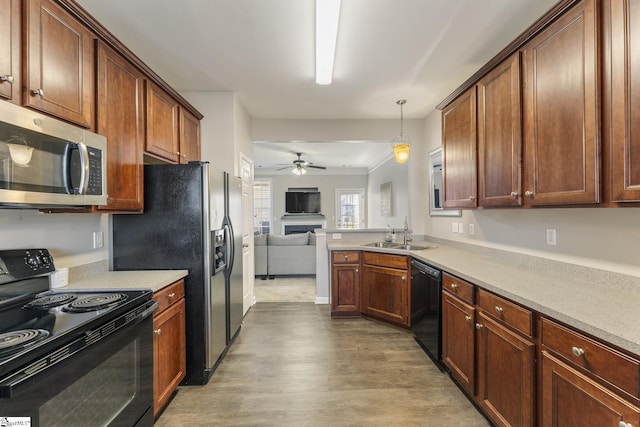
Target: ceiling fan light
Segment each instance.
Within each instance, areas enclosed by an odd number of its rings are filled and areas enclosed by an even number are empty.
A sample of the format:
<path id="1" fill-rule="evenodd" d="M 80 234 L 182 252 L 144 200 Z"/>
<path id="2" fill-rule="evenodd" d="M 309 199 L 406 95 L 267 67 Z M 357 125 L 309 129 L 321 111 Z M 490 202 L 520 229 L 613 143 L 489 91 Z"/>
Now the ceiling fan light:
<path id="1" fill-rule="evenodd" d="M 296 175 L 300 176 L 307 173 L 305 172 L 307 172 L 305 168 L 299 165 L 298 165 L 293 168 L 292 172 Z"/>

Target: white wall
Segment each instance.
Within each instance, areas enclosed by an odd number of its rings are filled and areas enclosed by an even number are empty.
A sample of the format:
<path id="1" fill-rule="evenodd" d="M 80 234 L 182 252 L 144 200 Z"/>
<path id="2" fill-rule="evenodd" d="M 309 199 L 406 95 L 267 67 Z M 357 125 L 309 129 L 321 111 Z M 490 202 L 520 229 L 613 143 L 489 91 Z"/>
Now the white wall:
<path id="1" fill-rule="evenodd" d="M 22 210 L 0 209 L 0 249 L 39 248 L 49 249 L 53 256 L 56 268 L 70 267 L 109 259 L 108 215 L 104 214 L 70 213 L 48 214 L 40 213 L 36 210 Z M 103 233 L 104 247 L 93 250 L 93 231 Z"/>
<path id="2" fill-rule="evenodd" d="M 292 174 L 288 175 L 259 175 L 256 173 L 256 180 L 263 178 L 271 178 L 273 195 L 272 201 L 273 207 L 273 216 L 272 221 L 274 234 L 281 234 L 281 218 L 285 213 L 285 193 L 289 187 L 317 187 L 321 193 L 321 209 L 326 218 L 327 224 L 327 228 L 335 228 L 335 212 L 336 208 L 335 203 L 335 192 L 336 188 L 363 188 L 366 193 L 367 183 L 367 175 L 315 175 L 307 174 L 299 177 Z"/>
<path id="3" fill-rule="evenodd" d="M 403 228 L 405 215 L 411 219 L 409 204 L 410 197 L 409 178 L 409 165 L 413 160 L 410 152 L 410 158 L 406 163 L 402 164 L 397 163 L 393 157 L 392 157 L 369 173 L 368 200 L 368 228 L 385 228 L 388 224 L 393 228 Z M 381 216 L 381 202 L 380 185 L 391 182 L 392 194 L 391 198 L 392 206 L 392 211 L 391 216 Z"/>
<path id="4" fill-rule="evenodd" d="M 593 208 L 490 209 L 464 210 L 462 218 L 427 217 L 425 221 L 425 234 L 457 241 L 513 251 L 628 274 L 640 276 L 640 255 L 638 255 L 637 243 L 640 239 L 640 208 Z M 428 141 L 428 151 L 441 145 L 441 111 L 435 111 L 424 119 L 425 140 Z M 545 242 L 545 228 L 555 228 L 557 232 L 557 246 L 548 246 Z M 452 222 L 463 222 L 465 234 L 451 233 Z M 412 187 L 411 198 L 425 197 L 426 191 Z M 471 223 L 475 224 L 475 236 L 468 235 L 468 227 Z"/>

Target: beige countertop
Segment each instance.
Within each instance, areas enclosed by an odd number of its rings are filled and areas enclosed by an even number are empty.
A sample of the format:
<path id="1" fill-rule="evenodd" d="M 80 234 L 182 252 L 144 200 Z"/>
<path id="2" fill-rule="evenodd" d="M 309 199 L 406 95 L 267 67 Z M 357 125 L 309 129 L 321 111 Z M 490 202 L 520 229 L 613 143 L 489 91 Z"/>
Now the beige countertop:
<path id="1" fill-rule="evenodd" d="M 436 248 L 418 251 L 410 251 L 372 248 L 355 243 L 329 241 L 327 245 L 329 250 L 361 250 L 408 255 L 472 283 L 576 328 L 640 356 L 640 329 L 636 320 L 640 318 L 640 287 L 627 286 L 596 280 L 578 279 L 567 274 L 561 274 L 521 264 L 512 263 L 438 244 Z M 414 242 L 418 244 L 429 244 L 429 242 Z"/>
<path id="2" fill-rule="evenodd" d="M 133 289 L 150 289 L 155 292 L 178 280 L 188 275 L 188 270 L 146 270 L 144 271 L 108 271 L 70 282 L 64 287 L 56 289 L 73 290 L 82 290 L 93 289 L 110 290 Z"/>

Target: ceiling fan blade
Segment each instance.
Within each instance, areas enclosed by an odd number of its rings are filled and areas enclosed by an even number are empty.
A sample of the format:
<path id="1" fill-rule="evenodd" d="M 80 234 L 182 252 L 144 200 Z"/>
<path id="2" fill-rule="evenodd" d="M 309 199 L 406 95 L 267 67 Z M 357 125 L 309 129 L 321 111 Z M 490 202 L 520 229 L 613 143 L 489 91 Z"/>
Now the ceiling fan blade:
<path id="1" fill-rule="evenodd" d="M 276 169 L 276 171 L 279 171 L 287 169 L 291 169 L 291 166 L 287 166 L 285 167 L 281 167 L 283 168 Z"/>
<path id="2" fill-rule="evenodd" d="M 310 165 L 307 165 L 307 167 L 319 169 L 326 169 L 326 167 L 324 166 L 317 166 L 312 164 L 308 164 Z"/>

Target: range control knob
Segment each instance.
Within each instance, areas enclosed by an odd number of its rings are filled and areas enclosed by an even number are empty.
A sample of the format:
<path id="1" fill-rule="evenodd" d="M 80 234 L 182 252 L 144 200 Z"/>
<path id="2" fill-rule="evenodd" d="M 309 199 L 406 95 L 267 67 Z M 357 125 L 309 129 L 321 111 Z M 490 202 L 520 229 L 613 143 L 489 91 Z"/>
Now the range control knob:
<path id="1" fill-rule="evenodd" d="M 45 266 L 47 266 L 51 264 L 51 261 L 49 256 L 45 254 L 39 254 L 38 257 L 39 262 Z"/>
<path id="2" fill-rule="evenodd" d="M 36 256 L 33 256 L 31 255 L 26 258 L 26 264 L 34 268 L 38 266 L 39 262 Z"/>

